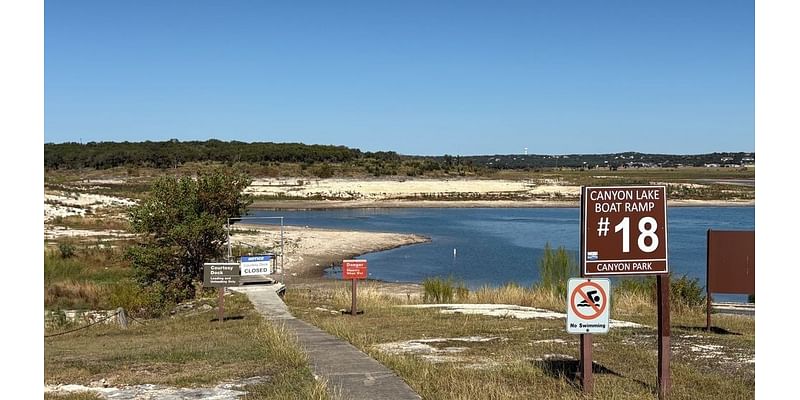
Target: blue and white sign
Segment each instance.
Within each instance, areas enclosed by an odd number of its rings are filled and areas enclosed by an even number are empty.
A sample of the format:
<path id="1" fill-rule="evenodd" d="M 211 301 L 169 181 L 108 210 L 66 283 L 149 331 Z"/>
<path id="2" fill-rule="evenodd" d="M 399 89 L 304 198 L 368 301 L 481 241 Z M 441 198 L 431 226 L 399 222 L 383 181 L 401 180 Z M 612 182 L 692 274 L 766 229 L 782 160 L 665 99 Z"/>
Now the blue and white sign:
<path id="1" fill-rule="evenodd" d="M 273 273 L 272 261 L 273 259 L 273 255 L 258 255 L 256 256 L 242 256 L 240 259 L 240 270 L 242 276 L 257 275 L 265 275 Z"/>

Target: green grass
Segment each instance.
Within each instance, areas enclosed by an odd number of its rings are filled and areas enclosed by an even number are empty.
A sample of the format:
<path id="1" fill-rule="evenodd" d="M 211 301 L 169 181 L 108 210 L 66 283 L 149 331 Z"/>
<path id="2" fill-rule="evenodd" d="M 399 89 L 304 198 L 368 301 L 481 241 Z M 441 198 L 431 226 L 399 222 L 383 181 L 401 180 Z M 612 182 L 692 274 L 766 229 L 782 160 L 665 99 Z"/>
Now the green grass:
<path id="1" fill-rule="evenodd" d="M 578 337 L 565 333 L 564 319 L 542 320 L 522 320 L 475 315 L 443 314 L 435 310 L 396 307 L 406 301 L 380 295 L 366 284 L 359 294 L 359 307 L 366 312 L 356 317 L 317 311 L 316 306 L 331 309 L 345 308 L 348 300 L 345 290 L 313 291 L 289 290 L 286 299 L 293 313 L 328 332 L 343 338 L 394 370 L 425 399 L 461 399 L 486 398 L 509 399 L 537 398 L 556 399 L 584 399 L 574 378 L 576 362 L 557 362 L 544 360 L 546 355 L 557 354 L 578 358 Z M 689 309 L 672 315 L 672 370 L 673 382 L 672 399 L 754 398 L 754 364 L 736 361 L 754 357 L 754 319 L 716 315 L 713 325 L 731 334 L 703 332 L 705 314 L 701 310 Z M 595 399 L 631 399 L 656 398 L 656 314 L 648 299 L 639 296 L 620 303 L 612 312 L 612 317 L 649 325 L 643 329 L 614 329 L 607 335 L 595 335 L 594 361 L 608 371 L 595 374 Z M 419 354 L 392 354 L 378 350 L 376 344 L 426 338 L 452 338 L 466 336 L 498 337 L 503 338 L 479 343 L 449 342 L 429 344 L 437 348 L 466 347 L 458 356 L 462 360 L 437 363 L 429 361 Z M 509 285 L 494 291 L 488 287 L 470 294 L 468 302 L 482 302 L 487 298 L 506 303 L 518 300 L 525 304 L 564 312 L 564 299 L 555 299 L 549 291 Z M 691 346 L 719 346 L 720 355 L 704 358 Z"/>
<path id="2" fill-rule="evenodd" d="M 105 378 L 114 386 L 142 384 L 156 384 L 183 387 L 202 385 L 212 386 L 219 382 L 255 376 L 270 376 L 262 383 L 246 387 L 251 394 L 248 398 L 299 398 L 326 399 L 324 383 L 315 381 L 308 366 L 307 356 L 300 349 L 295 339 L 283 326 L 262 320 L 244 296 L 239 294 L 225 297 L 226 318 L 236 317 L 221 324 L 215 320 L 217 311 L 196 312 L 164 319 L 147 320 L 145 326 L 133 322 L 127 331 L 114 326 L 97 325 L 69 334 L 45 339 L 45 379 L 48 384 L 66 383 L 87 384 L 93 381 Z"/>

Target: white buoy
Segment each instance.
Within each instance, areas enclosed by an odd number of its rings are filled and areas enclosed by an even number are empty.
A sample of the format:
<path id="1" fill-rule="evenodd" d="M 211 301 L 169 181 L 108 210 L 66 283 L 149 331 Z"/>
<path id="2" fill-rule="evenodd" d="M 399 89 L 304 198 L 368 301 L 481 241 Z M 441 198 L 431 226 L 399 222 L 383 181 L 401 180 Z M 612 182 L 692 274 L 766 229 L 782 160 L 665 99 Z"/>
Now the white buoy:
<path id="1" fill-rule="evenodd" d="M 457 252 L 455 247 L 453 250 L 453 257 L 456 257 Z"/>

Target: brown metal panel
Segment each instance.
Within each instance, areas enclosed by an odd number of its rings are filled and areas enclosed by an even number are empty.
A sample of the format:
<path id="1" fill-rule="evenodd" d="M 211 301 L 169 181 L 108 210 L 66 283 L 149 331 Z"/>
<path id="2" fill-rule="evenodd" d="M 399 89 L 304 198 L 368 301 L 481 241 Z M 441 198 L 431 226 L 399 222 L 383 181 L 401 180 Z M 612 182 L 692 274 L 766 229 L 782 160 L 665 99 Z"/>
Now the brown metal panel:
<path id="1" fill-rule="evenodd" d="M 709 292 L 714 293 L 755 294 L 755 231 L 719 231 L 709 230 L 707 251 L 708 269 L 707 283 Z"/>

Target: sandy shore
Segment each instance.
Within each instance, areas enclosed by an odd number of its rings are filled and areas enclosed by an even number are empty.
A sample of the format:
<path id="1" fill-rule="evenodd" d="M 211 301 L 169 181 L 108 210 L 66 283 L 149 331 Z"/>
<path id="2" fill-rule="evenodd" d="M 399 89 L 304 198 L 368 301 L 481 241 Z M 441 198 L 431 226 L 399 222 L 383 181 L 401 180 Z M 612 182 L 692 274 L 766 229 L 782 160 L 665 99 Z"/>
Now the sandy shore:
<path id="1" fill-rule="evenodd" d="M 447 201 L 399 200 L 275 200 L 269 201 L 257 200 L 251 205 L 252 209 L 289 210 L 308 209 L 337 209 L 360 208 L 579 208 L 581 203 L 577 200 L 571 201 L 547 200 L 479 200 Z M 732 201 L 712 200 L 668 200 L 668 207 L 750 207 L 755 206 L 755 200 Z"/>
<path id="2" fill-rule="evenodd" d="M 347 259 L 363 254 L 431 241 L 428 237 L 412 234 L 336 230 L 295 226 L 284 226 L 284 248 L 285 254 L 283 275 L 287 282 L 317 281 L 322 277 L 324 269 Z M 247 244 L 241 247 L 256 246 L 264 248 L 272 248 L 275 253 L 280 253 L 280 227 L 249 224 L 235 224 L 231 238 L 232 245 Z"/>

